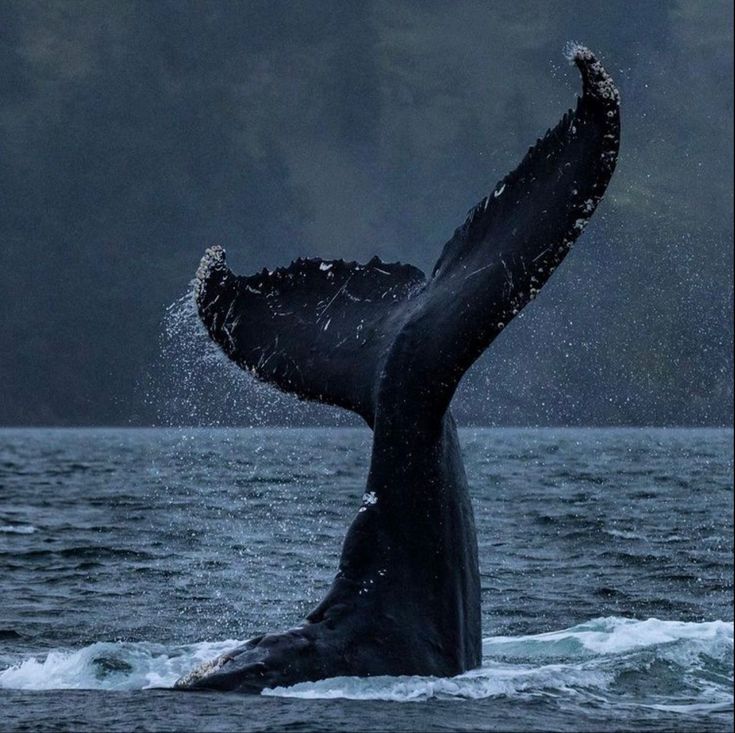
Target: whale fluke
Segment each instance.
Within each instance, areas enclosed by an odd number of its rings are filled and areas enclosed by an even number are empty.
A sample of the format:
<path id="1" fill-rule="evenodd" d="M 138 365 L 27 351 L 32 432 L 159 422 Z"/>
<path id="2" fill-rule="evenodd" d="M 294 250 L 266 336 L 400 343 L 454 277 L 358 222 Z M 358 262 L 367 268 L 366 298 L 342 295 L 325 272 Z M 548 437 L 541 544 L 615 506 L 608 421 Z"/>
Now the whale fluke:
<path id="1" fill-rule="evenodd" d="M 431 378 L 436 387 L 427 396 L 434 401 L 436 414 L 443 414 L 462 375 L 500 332 L 540 290 L 583 231 L 603 195 L 615 169 L 620 141 L 619 94 L 607 72 L 588 49 L 577 44 L 567 46 L 567 55 L 581 71 L 584 91 L 574 110 L 570 110 L 529 151 L 518 167 L 506 176 L 469 213 L 467 219 L 446 244 L 423 294 L 424 304 L 405 328 L 416 322 L 415 334 L 403 346 L 412 361 L 431 365 Z M 431 324 L 431 339 L 422 339 L 422 324 Z"/>
<path id="2" fill-rule="evenodd" d="M 523 162 L 476 205 L 445 246 L 428 280 L 416 267 L 373 260 L 364 265 L 344 261 L 299 260 L 284 268 L 243 278 L 228 269 L 223 249 L 214 246 L 204 253 L 194 290 L 199 313 L 211 337 L 231 359 L 260 378 L 298 396 L 345 407 L 362 415 L 375 432 L 366 492 L 344 541 L 339 570 L 327 595 L 299 628 L 254 639 L 180 679 L 177 688 L 236 690 L 248 692 L 341 675 L 456 675 L 478 665 L 481 659 L 480 582 L 473 514 L 455 425 L 448 407 L 462 374 L 543 286 L 581 233 L 607 187 L 616 164 L 620 133 L 619 95 L 611 79 L 589 49 L 572 43 L 566 53 L 582 74 L 583 92 L 574 109 L 530 149 Z"/>
<path id="3" fill-rule="evenodd" d="M 365 265 L 341 260 L 298 259 L 288 267 L 247 277 L 237 277 L 227 267 L 223 248 L 216 246 L 207 250 L 196 273 L 195 296 L 199 313 L 211 337 L 231 359 L 260 379 L 301 398 L 315 400 L 353 410 L 372 425 L 374 409 L 374 385 L 387 348 L 395 335 L 405 303 L 424 285 L 425 277 L 418 268 L 398 263 L 384 263 L 376 256 Z"/>
<path id="4" fill-rule="evenodd" d="M 580 235 L 599 202 L 614 170 L 619 146 L 619 95 L 612 81 L 590 50 L 572 43 L 565 52 L 582 73 L 583 93 L 577 104 L 531 148 L 519 166 L 500 181 L 473 209 L 445 246 L 427 283 L 420 269 L 401 263 L 386 264 L 376 258 L 363 265 L 353 262 L 299 259 L 287 267 L 246 277 L 233 275 L 226 264 L 222 247 L 208 248 L 197 271 L 196 297 L 199 313 L 211 336 L 232 360 L 259 378 L 301 398 L 325 402 L 358 412 L 372 427 L 375 415 L 377 382 L 392 347 L 395 368 L 407 379 L 392 383 L 404 402 L 431 417 L 427 402 L 434 402 L 433 416 L 442 416 L 464 372 L 523 307 L 532 300 Z"/>

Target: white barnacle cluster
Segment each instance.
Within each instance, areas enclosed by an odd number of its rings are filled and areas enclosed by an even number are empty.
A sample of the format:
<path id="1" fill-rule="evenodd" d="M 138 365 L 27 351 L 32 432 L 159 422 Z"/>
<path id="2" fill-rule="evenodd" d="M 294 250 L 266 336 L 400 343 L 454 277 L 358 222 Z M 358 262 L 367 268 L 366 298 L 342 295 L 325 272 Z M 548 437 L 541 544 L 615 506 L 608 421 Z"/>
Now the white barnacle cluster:
<path id="1" fill-rule="evenodd" d="M 610 101 L 617 105 L 619 104 L 620 98 L 619 92 L 611 78 L 603 68 L 599 61 L 595 61 L 590 67 L 595 78 L 594 86 L 596 94 L 603 99 Z"/>
<path id="2" fill-rule="evenodd" d="M 615 150 L 606 150 L 601 154 L 601 158 L 606 164 L 610 165 L 615 162 L 617 158 L 617 154 Z"/>
<path id="3" fill-rule="evenodd" d="M 366 506 L 371 506 L 377 504 L 378 499 L 376 493 L 373 491 L 369 491 L 364 494 L 362 498 L 362 503 Z"/>
<path id="4" fill-rule="evenodd" d="M 225 251 L 220 245 L 214 245 L 207 248 L 200 262 L 196 274 L 196 279 L 194 287 L 194 298 L 198 301 L 203 294 L 204 286 L 212 271 L 217 268 L 224 268 L 225 264 Z"/>
<path id="5" fill-rule="evenodd" d="M 576 41 L 569 41 L 564 45 L 563 53 L 567 60 L 572 63 L 578 59 L 588 61 L 594 58 L 590 50 L 582 44 Z"/>
<path id="6" fill-rule="evenodd" d="M 601 64 L 587 47 L 577 42 L 571 41 L 564 46 L 564 55 L 570 62 L 583 61 L 588 67 L 590 91 L 598 97 L 619 105 L 619 91 Z"/>
<path id="7" fill-rule="evenodd" d="M 364 513 L 368 508 L 377 504 L 378 498 L 374 491 L 368 491 L 363 494 L 362 501 L 362 505 L 358 511 L 358 513 Z"/>
<path id="8" fill-rule="evenodd" d="M 221 668 L 225 663 L 231 659 L 228 655 L 224 654 L 212 660 L 205 661 L 200 665 L 189 672 L 176 683 L 176 687 L 187 687 L 193 682 L 199 680 L 212 674 Z"/>

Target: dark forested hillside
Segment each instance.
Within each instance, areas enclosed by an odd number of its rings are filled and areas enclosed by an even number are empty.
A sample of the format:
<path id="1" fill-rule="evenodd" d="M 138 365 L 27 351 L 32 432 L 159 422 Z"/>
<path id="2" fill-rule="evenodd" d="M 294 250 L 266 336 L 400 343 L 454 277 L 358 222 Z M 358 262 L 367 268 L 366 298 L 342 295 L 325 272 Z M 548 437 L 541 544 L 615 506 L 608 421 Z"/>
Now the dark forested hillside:
<path id="1" fill-rule="evenodd" d="M 244 273 L 307 255 L 368 260 L 373 254 L 430 269 L 443 244 L 471 207 L 521 158 L 528 147 L 572 105 L 580 81 L 560 54 L 565 40 L 580 40 L 598 52 L 622 90 L 623 135 L 619 167 L 604 201 L 575 250 L 542 293 L 472 370 L 455 401 L 461 421 L 525 424 L 730 424 L 732 419 L 733 51 L 731 3 L 714 0 L 659 1 L 319 2 L 39 2 L 8 0 L 0 4 L 0 249 L 0 424 L 54 424 L 151 423 L 162 413 L 157 402 L 184 388 L 217 406 L 203 412 L 185 401 L 170 420 L 257 423 L 262 393 L 230 398 L 232 371 L 219 364 L 199 381 L 169 369 L 159 355 L 164 308 L 185 291 L 205 246 L 215 241 L 226 246 L 233 269 Z M 280 399 L 267 420 L 286 421 L 294 403 Z M 332 420 L 333 410 L 301 410 L 299 420 Z"/>

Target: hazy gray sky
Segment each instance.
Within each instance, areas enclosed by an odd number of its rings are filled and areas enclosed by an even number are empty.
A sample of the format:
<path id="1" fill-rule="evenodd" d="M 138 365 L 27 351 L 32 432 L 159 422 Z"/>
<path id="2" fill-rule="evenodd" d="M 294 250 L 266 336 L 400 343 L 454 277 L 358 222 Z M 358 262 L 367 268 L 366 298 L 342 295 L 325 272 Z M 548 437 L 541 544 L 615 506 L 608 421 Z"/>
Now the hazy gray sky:
<path id="1" fill-rule="evenodd" d="M 0 424 L 124 424 L 158 419 L 256 422 L 271 399 L 219 363 L 202 371 L 202 342 L 185 336 L 168 342 L 165 360 L 159 357 L 164 309 L 185 291 L 206 244 L 224 244 L 234 270 L 245 273 L 303 256 L 400 259 L 428 270 L 466 211 L 521 159 L 527 148 L 573 104 L 580 80 L 560 55 L 565 40 L 578 39 L 597 51 L 622 90 L 623 133 L 620 162 L 609 192 L 576 248 L 537 300 L 503 334 L 469 375 L 454 404 L 461 421 L 526 424 L 732 424 L 732 4 L 715 0 L 603 2 L 119 2 L 6 2 L 0 3 L 1 133 L 0 286 Z M 278 399 L 266 419 L 283 420 L 296 401 Z M 333 410 L 299 411 L 300 419 L 333 419 Z"/>

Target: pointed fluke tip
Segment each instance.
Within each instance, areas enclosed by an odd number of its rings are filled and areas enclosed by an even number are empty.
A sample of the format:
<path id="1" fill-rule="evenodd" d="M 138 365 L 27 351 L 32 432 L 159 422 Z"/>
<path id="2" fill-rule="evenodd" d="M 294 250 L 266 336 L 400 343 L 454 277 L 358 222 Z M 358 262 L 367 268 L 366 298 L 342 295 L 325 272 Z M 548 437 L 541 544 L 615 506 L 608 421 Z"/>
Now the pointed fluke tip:
<path id="1" fill-rule="evenodd" d="M 610 76 L 589 48 L 576 41 L 570 41 L 565 44 L 563 52 L 568 61 L 576 65 L 580 71 L 583 81 L 584 94 L 592 96 L 606 105 L 611 105 L 615 107 L 619 105 L 619 92 Z"/>
<path id="2" fill-rule="evenodd" d="M 226 263 L 226 253 L 223 247 L 219 245 L 214 245 L 206 249 L 197 269 L 194 291 L 194 295 L 198 304 L 203 301 L 207 287 L 215 275 L 220 275 L 220 280 L 223 280 L 230 271 Z"/>
<path id="3" fill-rule="evenodd" d="M 197 279 L 205 281 L 213 269 L 225 267 L 226 259 L 226 253 L 223 247 L 219 245 L 213 245 L 206 249 L 204 254 L 200 261 L 196 274 Z"/>

